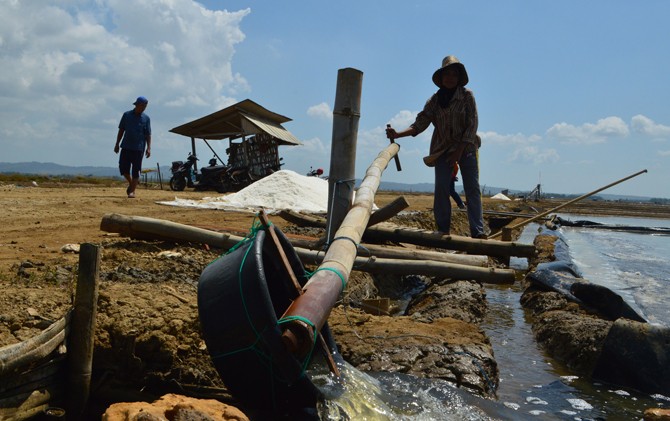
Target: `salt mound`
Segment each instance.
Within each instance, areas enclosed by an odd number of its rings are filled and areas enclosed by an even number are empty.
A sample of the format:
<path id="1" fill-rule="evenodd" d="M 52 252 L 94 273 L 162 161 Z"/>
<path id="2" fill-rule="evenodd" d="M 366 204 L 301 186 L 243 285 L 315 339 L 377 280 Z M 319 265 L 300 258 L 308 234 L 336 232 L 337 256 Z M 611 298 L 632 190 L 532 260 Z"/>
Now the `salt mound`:
<path id="1" fill-rule="evenodd" d="M 162 204 L 175 206 L 214 209 L 242 210 L 257 211 L 263 208 L 267 214 L 282 210 L 291 210 L 310 213 L 327 213 L 328 191 L 328 181 L 317 177 L 308 177 L 289 170 L 281 170 L 259 180 L 236 193 L 219 197 L 205 198 L 198 200 L 176 199 L 170 202 L 158 202 Z"/>
<path id="2" fill-rule="evenodd" d="M 491 199 L 506 200 L 508 201 L 511 200 L 511 199 L 502 193 L 499 193 L 491 197 Z"/>

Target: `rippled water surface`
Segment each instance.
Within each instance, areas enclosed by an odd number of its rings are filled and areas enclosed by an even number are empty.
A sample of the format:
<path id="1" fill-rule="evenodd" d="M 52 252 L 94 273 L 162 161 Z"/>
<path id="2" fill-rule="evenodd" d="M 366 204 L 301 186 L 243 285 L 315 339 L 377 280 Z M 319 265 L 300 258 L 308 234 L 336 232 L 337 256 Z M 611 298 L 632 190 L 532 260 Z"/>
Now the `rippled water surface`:
<path id="1" fill-rule="evenodd" d="M 651 396 L 621 387 L 597 383 L 571 375 L 565 368 L 545 355 L 534 340 L 530 322 L 520 304 L 521 286 L 486 286 L 489 309 L 483 328 L 491 340 L 500 372 L 500 384 L 495 402 L 471 396 L 441 381 L 421 379 L 394 373 L 364 374 L 349 366 L 342 367 L 345 374 L 341 382 L 336 382 L 326 374 L 315 376 L 315 381 L 329 398 L 320 409 L 323 420 L 357 419 L 386 420 L 486 420 L 491 419 L 514 420 L 641 420 L 645 409 L 652 407 L 670 407 L 670 398 L 660 394 Z M 620 294 L 647 319 L 655 323 L 670 325 L 670 283 L 670 271 L 665 259 L 670 253 L 670 237 L 583 228 L 563 228 L 562 232 L 569 245 L 571 256 L 586 279 L 606 286 Z M 649 219 L 576 217 L 562 214 L 567 219 L 586 219 L 596 222 L 636 226 L 670 226 L 670 221 Z M 526 227 L 520 241 L 531 244 L 537 232 L 537 224 Z M 512 267 L 525 268 L 526 259 L 511 259 Z"/>
<path id="2" fill-rule="evenodd" d="M 662 395 L 649 396 L 629 389 L 591 382 L 571 375 L 566 369 L 543 353 L 534 342 L 530 325 L 519 302 L 521 291 L 519 286 L 510 287 L 487 287 L 487 298 L 490 308 L 484 328 L 492 341 L 500 372 L 499 400 L 525 414 L 535 415 L 540 419 L 612 419 L 631 420 L 642 419 L 643 410 L 650 407 L 670 407 L 670 398 Z M 561 228 L 569 247 L 571 256 L 585 278 L 594 283 L 602 284 L 622 295 L 630 304 L 651 321 L 667 324 L 670 320 L 670 311 L 665 303 L 670 301 L 670 270 L 664 256 L 670 255 L 670 236 L 663 236 L 581 228 Z M 634 226 L 670 226 L 670 221 L 650 219 L 577 217 L 573 215 L 561 215 L 569 220 L 585 219 L 595 222 Z M 537 225 L 527 227 L 520 241 L 526 243 L 532 242 L 537 230 Z M 512 260 L 511 264 L 523 268 L 526 260 Z"/>

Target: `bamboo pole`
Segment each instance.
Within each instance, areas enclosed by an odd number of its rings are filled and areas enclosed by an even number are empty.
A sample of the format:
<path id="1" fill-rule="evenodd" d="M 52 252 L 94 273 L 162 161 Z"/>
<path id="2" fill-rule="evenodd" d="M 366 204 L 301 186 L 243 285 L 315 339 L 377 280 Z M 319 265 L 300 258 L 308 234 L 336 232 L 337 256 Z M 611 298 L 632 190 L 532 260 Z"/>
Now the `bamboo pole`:
<path id="1" fill-rule="evenodd" d="M 7 346 L 0 349 L 0 378 L 3 376 L 18 370 L 22 367 L 29 365 L 45 357 L 55 350 L 65 339 L 67 325 L 70 319 L 70 312 L 47 328 L 38 335 L 20 343 Z"/>
<path id="2" fill-rule="evenodd" d="M 537 215 L 532 218 L 525 220 L 509 228 L 511 230 L 517 229 L 543 217 L 549 214 L 581 200 L 620 183 L 627 180 L 647 172 L 647 170 L 645 169 L 638 172 L 623 178 L 591 192 L 578 197 L 547 211 L 541 213 Z M 502 231 L 494 234 L 488 238 L 495 238 L 502 235 Z"/>
<path id="3" fill-rule="evenodd" d="M 282 338 L 289 351 L 300 356 L 305 356 L 314 340 L 314 334 L 321 330 L 341 292 L 345 288 L 357 254 L 357 249 L 369 220 L 375 194 L 379 186 L 381 175 L 392 157 L 398 153 L 399 146 L 393 143 L 381 152 L 369 168 L 358 190 L 352 207 L 343 220 L 333 239 L 321 265 L 303 288 L 304 294 L 298 297 L 289 307 L 285 313 L 285 317 L 294 319 L 282 324 L 283 333 Z M 309 324 L 302 320 L 308 320 Z"/>
<path id="4" fill-rule="evenodd" d="M 84 243 L 80 249 L 79 269 L 74 306 L 71 325 L 71 335 L 68 342 L 68 418 L 72 420 L 81 419 L 89 398 L 96 322 L 100 260 L 100 247 L 94 244 Z"/>
<path id="5" fill-rule="evenodd" d="M 358 255 L 363 258 L 373 257 L 377 258 L 411 260 L 430 260 L 438 262 L 453 263 L 472 266 L 488 267 L 488 257 L 483 255 L 475 255 L 409 248 L 393 246 L 385 246 L 361 243 L 358 247 Z M 322 247 L 316 245 L 313 241 L 298 239 L 292 239 L 291 244 L 298 250 L 298 254 L 302 257 L 301 252 L 306 251 L 305 255 L 308 256 L 310 251 L 323 251 Z"/>
<path id="6" fill-rule="evenodd" d="M 328 227 L 327 234 L 329 241 L 341 224 L 351 205 L 354 191 L 357 135 L 360 116 L 360 108 L 363 73 L 357 69 L 345 68 L 338 71 L 335 100 L 333 114 L 333 124 L 330 167 L 328 181 L 329 186 L 328 197 Z"/>
<path id="7" fill-rule="evenodd" d="M 14 395 L 28 391 L 39 389 L 61 377 L 65 364 L 66 355 L 60 355 L 55 358 L 47 362 L 18 375 L 12 375 L 4 376 L 0 382 L 0 396 L 5 396 Z"/>
<path id="8" fill-rule="evenodd" d="M 153 238 L 172 239 L 178 238 L 184 241 L 207 244 L 217 247 L 224 248 L 228 248 L 237 243 L 243 237 L 238 237 L 238 241 L 229 241 L 231 235 L 218 233 L 205 229 L 193 227 L 168 221 L 145 217 L 133 216 L 131 217 L 119 214 L 105 214 L 101 221 L 100 229 L 109 232 L 116 232 L 124 235 L 135 236 L 140 236 L 143 234 L 147 234 Z"/>
<path id="9" fill-rule="evenodd" d="M 7 420 L 18 421 L 32 419 L 44 412 L 49 406 L 49 404 L 60 391 L 62 387 L 60 384 L 53 384 L 38 390 L 31 391 L 23 394 L 0 400 L 0 420 Z"/>
<path id="10" fill-rule="evenodd" d="M 429 260 L 391 259 L 372 256 L 368 257 L 355 257 L 353 269 L 369 273 L 392 273 L 396 275 L 411 275 L 444 276 L 456 280 L 475 280 L 486 283 L 497 284 L 510 284 L 515 282 L 515 271 L 511 269 L 500 269 Z M 317 264 L 323 262 L 324 254 L 317 251 L 303 251 L 300 255 L 302 262 Z"/>
<path id="11" fill-rule="evenodd" d="M 409 205 L 405 197 L 401 196 L 394 200 L 390 203 L 371 214 L 368 224 L 368 228 L 369 227 L 392 218 L 404 209 L 406 209 Z"/>
<path id="12" fill-rule="evenodd" d="M 291 280 L 298 295 L 302 294 L 302 288 L 290 264 L 275 230 L 275 226 L 270 223 L 265 213 L 262 210 L 259 214 L 259 218 L 261 222 L 266 228 L 270 235 L 289 277 Z M 340 377 L 340 372 L 333 358 L 325 340 L 319 331 L 318 336 L 320 349 L 321 349 L 332 373 L 334 373 L 336 377 Z"/>
<path id="13" fill-rule="evenodd" d="M 228 250 L 244 238 L 226 233 L 222 234 L 217 232 L 163 220 L 137 216 L 127 216 L 119 214 L 109 214 L 103 216 L 101 225 L 104 231 L 119 233 L 133 237 L 148 237 L 180 241 L 196 242 Z M 358 250 L 364 257 L 371 256 L 388 259 L 425 260 L 483 267 L 488 266 L 488 260 L 487 256 L 449 253 L 427 250 L 417 250 L 388 246 L 382 246 L 371 244 L 359 244 Z M 300 239 L 289 239 L 299 257 L 314 260 L 314 242 Z M 365 267 L 361 267 L 361 271 L 366 272 Z"/>
<path id="14" fill-rule="evenodd" d="M 461 251 L 477 255 L 486 255 L 500 257 L 510 256 L 527 257 L 534 257 L 536 252 L 535 245 L 511 242 L 484 240 L 455 235 L 445 235 L 439 232 L 415 229 L 395 228 L 372 226 L 365 230 L 363 240 L 370 243 L 396 242 L 403 243 L 410 243 L 415 245 Z M 320 218 L 302 214 L 288 210 L 280 212 L 280 216 L 290 222 L 303 226 L 312 226 L 323 227 L 325 222 Z"/>

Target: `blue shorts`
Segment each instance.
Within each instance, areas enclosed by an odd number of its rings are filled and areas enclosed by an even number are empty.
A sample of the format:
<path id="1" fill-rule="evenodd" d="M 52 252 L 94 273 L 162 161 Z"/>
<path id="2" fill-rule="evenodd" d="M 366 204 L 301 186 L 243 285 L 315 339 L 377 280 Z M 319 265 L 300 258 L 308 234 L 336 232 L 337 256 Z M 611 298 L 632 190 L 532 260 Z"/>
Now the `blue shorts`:
<path id="1" fill-rule="evenodd" d="M 133 179 L 134 178 L 138 179 L 140 176 L 142 161 L 144 152 L 140 151 L 121 149 L 119 160 L 119 169 L 121 175 L 131 174 Z M 132 169 L 132 175 L 131 172 L 131 167 Z"/>

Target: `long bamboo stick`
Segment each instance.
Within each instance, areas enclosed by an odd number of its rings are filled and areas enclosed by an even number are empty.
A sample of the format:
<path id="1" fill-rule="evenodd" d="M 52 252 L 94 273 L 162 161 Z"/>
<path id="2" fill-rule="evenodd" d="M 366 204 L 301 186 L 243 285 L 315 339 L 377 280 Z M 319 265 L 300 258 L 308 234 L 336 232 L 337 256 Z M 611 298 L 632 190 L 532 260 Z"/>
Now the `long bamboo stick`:
<path id="1" fill-rule="evenodd" d="M 101 224 L 101 229 L 108 232 L 114 232 L 135 237 L 149 237 L 179 241 L 187 241 L 201 243 L 225 249 L 232 247 L 244 238 L 226 233 L 221 233 L 164 220 L 138 216 L 129 216 L 118 214 L 108 214 L 103 216 Z M 364 258 L 369 255 L 389 259 L 422 260 L 429 260 L 475 266 L 487 266 L 487 257 L 479 255 L 468 255 L 438 252 L 427 250 L 409 250 L 396 247 L 385 247 L 368 244 L 360 244 L 359 249 Z M 312 242 L 298 239 L 289 239 L 299 257 L 313 259 L 313 255 L 310 249 Z M 365 272 L 367 268 L 363 267 L 357 270 Z"/>
<path id="2" fill-rule="evenodd" d="M 361 183 L 352 207 L 346 215 L 335 235 L 324 257 L 323 262 L 304 287 L 304 293 L 291 304 L 285 313 L 288 322 L 282 324 L 283 332 L 282 338 L 288 350 L 296 355 L 303 356 L 307 354 L 314 339 L 315 332 L 319 332 L 325 323 L 338 297 L 345 287 L 357 255 L 357 249 L 369 220 L 375 194 L 379 186 L 382 172 L 388 165 L 390 159 L 398 153 L 399 145 L 392 143 L 380 153 L 366 172 L 366 176 Z"/>
<path id="3" fill-rule="evenodd" d="M 647 172 L 647 170 L 645 169 L 638 172 L 623 178 L 598 189 L 580 196 L 554 208 L 547 211 L 541 213 L 537 215 L 532 218 L 525 220 L 509 228 L 511 230 L 519 228 L 537 220 L 551 213 L 561 209 L 567 206 L 597 193 L 620 183 L 627 180 Z M 502 231 L 500 231 L 492 235 L 488 238 L 495 238 L 502 235 Z"/>
<path id="4" fill-rule="evenodd" d="M 413 260 L 429 260 L 438 262 L 453 263 L 472 266 L 488 267 L 489 260 L 487 256 L 481 255 L 460 254 L 441 251 L 426 250 L 393 246 L 384 246 L 372 244 L 365 244 L 361 243 L 358 248 L 358 256 L 364 258 L 372 257 L 388 259 Z M 314 247 L 314 243 L 307 240 L 294 239 L 290 242 L 295 247 L 301 257 L 304 248 L 306 257 L 310 250 L 320 251 L 322 247 Z"/>
<path id="5" fill-rule="evenodd" d="M 463 251 L 472 254 L 486 255 L 500 257 L 512 256 L 523 257 L 534 257 L 536 252 L 535 245 L 504 241 L 490 241 L 455 235 L 445 235 L 440 232 L 416 229 L 394 228 L 375 226 L 368 226 L 364 233 L 363 240 L 369 243 L 380 243 L 390 241 L 443 249 Z M 310 215 L 306 215 L 290 210 L 280 211 L 280 217 L 299 226 L 308 226 L 325 227 L 325 222 L 321 218 Z"/>
<path id="6" fill-rule="evenodd" d="M 32 364 L 48 355 L 52 352 L 65 340 L 67 327 L 70 319 L 70 311 L 65 316 L 50 326 L 39 334 L 21 343 L 10 345 L 0 349 L 0 377 L 18 370 L 22 367 Z"/>
<path id="7" fill-rule="evenodd" d="M 411 275 L 444 276 L 455 280 L 464 279 L 469 279 L 492 284 L 510 284 L 515 282 L 515 271 L 511 269 L 500 269 L 429 260 L 419 260 L 379 258 L 375 256 L 369 257 L 356 257 L 353 269 L 369 273 L 386 273 L 390 272 L 396 275 Z M 304 251 L 300 257 L 303 262 L 317 264 L 322 262 L 323 254 L 316 251 Z"/>

